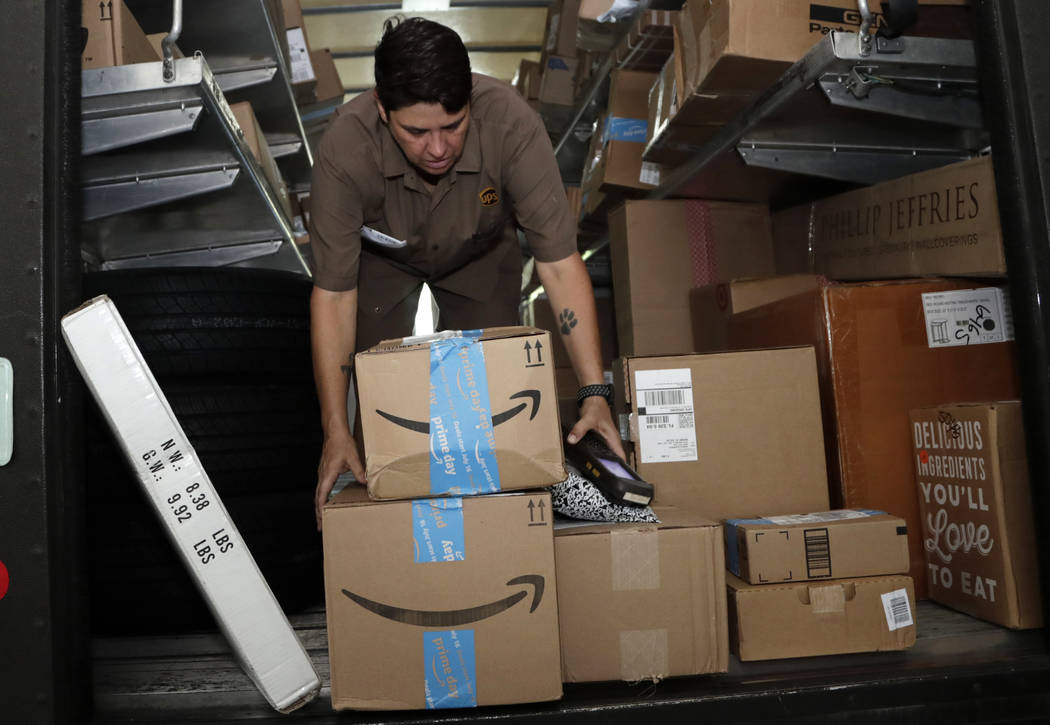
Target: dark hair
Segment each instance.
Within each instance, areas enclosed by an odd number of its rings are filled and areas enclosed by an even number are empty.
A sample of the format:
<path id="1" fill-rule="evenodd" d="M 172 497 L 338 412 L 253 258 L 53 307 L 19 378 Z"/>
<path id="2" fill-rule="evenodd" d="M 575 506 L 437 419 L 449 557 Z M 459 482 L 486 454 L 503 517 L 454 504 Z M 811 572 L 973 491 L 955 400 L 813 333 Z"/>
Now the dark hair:
<path id="1" fill-rule="evenodd" d="M 417 103 L 440 103 L 447 113 L 456 113 L 470 101 L 472 80 L 469 56 L 459 35 L 453 29 L 419 17 L 405 19 L 396 16 L 385 21 L 383 35 L 375 49 L 375 81 L 378 98 L 388 112 Z"/>

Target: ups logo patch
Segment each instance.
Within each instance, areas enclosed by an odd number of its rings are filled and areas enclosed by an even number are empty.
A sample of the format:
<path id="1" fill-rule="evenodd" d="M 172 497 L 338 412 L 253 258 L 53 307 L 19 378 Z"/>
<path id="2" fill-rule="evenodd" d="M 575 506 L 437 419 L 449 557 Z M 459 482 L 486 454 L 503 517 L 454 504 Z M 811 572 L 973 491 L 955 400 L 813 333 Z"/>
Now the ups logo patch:
<path id="1" fill-rule="evenodd" d="M 482 206 L 487 207 L 495 206 L 500 200 L 499 196 L 494 188 L 490 186 L 482 190 L 479 194 Z"/>

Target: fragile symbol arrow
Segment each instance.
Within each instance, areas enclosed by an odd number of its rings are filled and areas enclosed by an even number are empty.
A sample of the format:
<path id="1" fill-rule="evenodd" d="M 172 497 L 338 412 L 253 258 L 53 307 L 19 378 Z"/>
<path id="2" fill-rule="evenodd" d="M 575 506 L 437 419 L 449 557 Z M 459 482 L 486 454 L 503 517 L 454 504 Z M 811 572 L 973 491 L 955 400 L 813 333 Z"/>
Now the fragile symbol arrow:
<path id="1" fill-rule="evenodd" d="M 530 512 L 530 523 L 534 522 L 534 511 L 535 505 L 531 499 L 528 504 L 529 514 Z"/>
<path id="2" fill-rule="evenodd" d="M 542 356 L 542 344 L 538 339 L 535 344 L 535 348 L 537 353 L 537 363 L 543 363 Z"/>
<path id="3" fill-rule="evenodd" d="M 531 363 L 531 346 L 529 341 L 526 341 L 524 347 L 527 357 L 527 363 Z M 540 345 L 537 343 L 537 347 Z"/>
<path id="4" fill-rule="evenodd" d="M 541 522 L 545 521 L 544 515 L 545 503 L 541 500 L 538 505 L 540 518 Z"/>

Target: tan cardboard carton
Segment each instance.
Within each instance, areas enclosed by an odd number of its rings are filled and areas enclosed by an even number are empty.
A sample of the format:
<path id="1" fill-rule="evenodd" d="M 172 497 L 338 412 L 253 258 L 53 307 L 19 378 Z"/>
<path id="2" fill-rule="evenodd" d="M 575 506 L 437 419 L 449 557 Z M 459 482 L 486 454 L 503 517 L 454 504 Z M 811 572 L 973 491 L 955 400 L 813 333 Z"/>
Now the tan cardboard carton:
<path id="1" fill-rule="evenodd" d="M 882 512 L 847 509 L 799 515 L 776 516 L 748 519 L 730 519 L 725 522 L 726 562 L 730 572 L 751 584 L 826 579 L 837 579 L 907 573 L 910 565 L 907 540 L 907 527 L 902 519 Z"/>
<path id="2" fill-rule="evenodd" d="M 609 216 L 609 231 L 618 338 L 621 355 L 632 355 L 683 353 L 692 351 L 692 325 L 689 306 L 689 292 L 691 288 L 744 277 L 765 277 L 773 275 L 773 256 L 769 215 L 765 205 L 685 200 L 627 201 Z"/>
<path id="3" fill-rule="evenodd" d="M 353 485 L 336 496 L 323 511 L 326 595 L 332 704 L 335 709 L 435 709 L 551 700 L 561 697 L 560 665 L 553 542 L 550 523 L 550 497 L 546 492 L 376 503 L 368 500 L 363 489 Z"/>
<path id="4" fill-rule="evenodd" d="M 967 290 L 976 286 L 971 281 L 923 280 L 830 286 L 734 315 L 730 322 L 730 346 L 740 349 L 808 344 L 816 347 L 833 507 L 868 508 L 891 512 L 905 519 L 910 532 L 922 531 L 908 425 L 908 412 L 917 407 L 945 404 L 964 399 L 1012 399 L 1019 395 L 1013 342 L 930 348 L 922 294 Z M 911 572 L 919 599 L 926 598 L 925 560 L 919 535 L 910 537 Z"/>
<path id="5" fill-rule="evenodd" d="M 578 65 L 578 58 L 571 56 L 548 55 L 543 62 L 542 73 L 539 96 L 539 101 L 544 104 L 563 105 L 571 106 L 574 102 L 576 86 L 575 82 Z"/>
<path id="6" fill-rule="evenodd" d="M 748 104 L 831 30 L 858 31 L 861 19 L 856 0 L 826 0 L 820 3 L 801 0 L 695 0 L 684 5 L 678 19 L 683 61 L 679 110 L 683 123 L 726 122 Z M 908 35 L 966 36 L 969 11 L 960 0 L 934 1 L 920 13 L 921 24 L 908 30 Z M 876 27 L 884 23 L 882 16 L 877 16 Z"/>
<path id="7" fill-rule="evenodd" d="M 251 104 L 248 100 L 230 105 L 230 109 L 238 123 L 246 142 L 278 198 L 289 222 L 293 217 L 291 200 L 277 164 L 255 115 Z"/>
<path id="8" fill-rule="evenodd" d="M 1020 401 L 948 405 L 911 411 L 912 440 L 922 522 L 921 537 L 927 561 L 927 576 L 930 598 L 976 617 L 1008 627 L 1023 629 L 1043 626 L 1037 556 L 1038 542 L 1035 534 Z"/>
<path id="9" fill-rule="evenodd" d="M 549 54 L 559 56 L 576 56 L 576 44 L 577 24 L 580 0 L 554 0 L 548 8 L 544 36 L 545 40 L 544 51 Z"/>
<path id="10" fill-rule="evenodd" d="M 586 178 L 582 185 L 587 190 L 598 189 L 606 193 L 615 187 L 630 189 L 651 189 L 655 184 L 650 180 L 651 170 L 643 169 L 642 155 L 648 127 L 648 98 L 650 90 L 657 77 L 654 73 L 624 70 L 616 70 L 611 73 L 608 111 L 599 127 L 600 136 L 592 143 L 590 157 L 585 168 Z"/>
<path id="11" fill-rule="evenodd" d="M 1006 269 L 992 161 L 990 157 L 980 157 L 828 198 L 780 212 L 772 218 L 778 253 L 792 261 L 778 259 L 778 271 L 807 264 L 810 270 L 838 280 L 877 279 L 939 275 L 950 276 L 1005 277 Z"/>
<path id="12" fill-rule="evenodd" d="M 311 64 L 317 79 L 314 102 L 319 103 L 336 99 L 340 101 L 344 97 L 345 91 L 332 55 L 328 48 L 310 51 Z"/>
<path id="13" fill-rule="evenodd" d="M 630 442 L 628 454 L 638 474 L 655 486 L 655 502 L 680 507 L 716 520 L 748 516 L 759 510 L 776 514 L 805 513 L 829 508 L 816 364 L 812 347 L 713 354 L 622 358 L 616 361 L 613 377 L 616 412 L 620 414 L 621 435 Z"/>
<path id="14" fill-rule="evenodd" d="M 156 51 L 132 13 L 123 0 L 114 0 L 105 4 L 83 0 L 81 25 L 86 34 L 84 47 L 81 56 L 81 68 L 86 69 L 158 61 L 162 58 Z"/>
<path id="15" fill-rule="evenodd" d="M 729 349 L 728 337 L 729 319 L 735 314 L 817 288 L 821 279 L 814 275 L 793 274 L 760 279 L 744 279 L 696 288 L 690 291 L 690 305 L 693 335 L 693 349 L 697 352 L 715 352 Z"/>
<path id="16" fill-rule="evenodd" d="M 395 499 L 445 495 L 465 495 L 546 486 L 566 479 L 557 411 L 550 335 L 534 328 L 510 327 L 467 332 L 461 337 L 436 336 L 387 341 L 355 356 L 369 493 L 375 499 Z"/>
<path id="17" fill-rule="evenodd" d="M 727 572 L 730 650 L 743 661 L 762 660 L 863 652 L 903 650 L 913 646 L 916 636 L 915 598 L 911 577 L 901 575 L 786 584 L 751 585 Z"/>
<path id="18" fill-rule="evenodd" d="M 564 682 L 658 680 L 673 676 L 725 672 L 728 666 L 725 587 L 720 526 L 694 514 L 668 507 L 656 508 L 660 524 L 571 524 L 555 528 L 555 549 Z"/>
<path id="19" fill-rule="evenodd" d="M 540 91 L 541 69 L 539 62 L 526 59 L 522 59 L 519 64 L 519 68 L 514 77 L 512 84 L 526 100 L 538 100 Z"/>

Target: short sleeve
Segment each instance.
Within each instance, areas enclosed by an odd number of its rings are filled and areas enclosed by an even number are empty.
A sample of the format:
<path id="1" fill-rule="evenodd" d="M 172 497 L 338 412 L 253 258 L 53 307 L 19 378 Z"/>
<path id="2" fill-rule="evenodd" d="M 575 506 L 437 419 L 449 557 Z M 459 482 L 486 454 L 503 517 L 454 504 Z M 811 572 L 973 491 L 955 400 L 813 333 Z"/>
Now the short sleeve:
<path id="1" fill-rule="evenodd" d="M 549 137 L 538 115 L 522 101 L 520 105 L 522 112 L 506 138 L 505 187 L 512 201 L 516 221 L 524 231 L 532 254 L 540 262 L 558 261 L 577 251 L 576 227 Z"/>
<path id="2" fill-rule="evenodd" d="M 311 189 L 311 218 L 310 231 L 311 251 L 314 261 L 314 284 L 324 289 L 335 291 L 353 290 L 357 287 L 360 253 L 360 229 L 363 222 L 363 201 L 353 174 L 354 157 L 346 158 L 347 150 L 358 150 L 366 139 L 353 140 L 354 130 L 351 126 L 332 124 L 320 142 L 314 165 Z"/>

